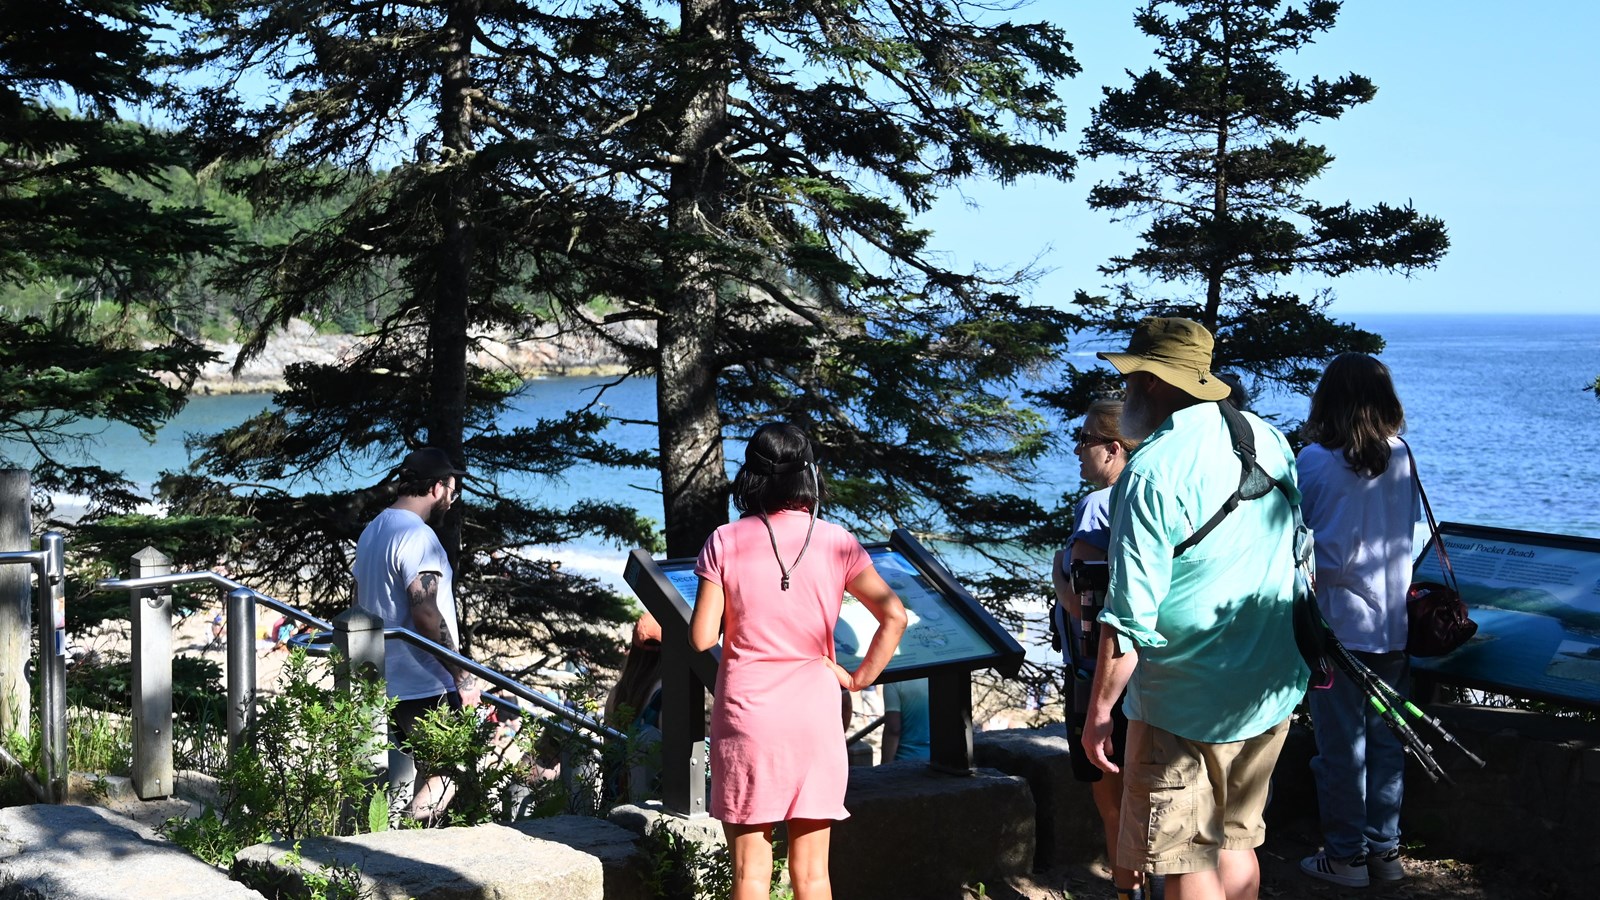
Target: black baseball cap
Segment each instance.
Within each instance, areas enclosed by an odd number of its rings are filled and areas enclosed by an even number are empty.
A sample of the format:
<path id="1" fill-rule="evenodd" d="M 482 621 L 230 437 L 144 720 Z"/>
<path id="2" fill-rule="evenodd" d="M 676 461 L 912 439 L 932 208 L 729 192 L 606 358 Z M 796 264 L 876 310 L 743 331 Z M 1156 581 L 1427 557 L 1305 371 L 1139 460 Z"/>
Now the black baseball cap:
<path id="1" fill-rule="evenodd" d="M 466 476 L 466 471 L 455 466 L 445 451 L 430 446 L 411 451 L 398 467 L 397 472 L 401 481 L 409 481 L 419 479 L 442 479 L 452 475 L 457 476 Z"/>

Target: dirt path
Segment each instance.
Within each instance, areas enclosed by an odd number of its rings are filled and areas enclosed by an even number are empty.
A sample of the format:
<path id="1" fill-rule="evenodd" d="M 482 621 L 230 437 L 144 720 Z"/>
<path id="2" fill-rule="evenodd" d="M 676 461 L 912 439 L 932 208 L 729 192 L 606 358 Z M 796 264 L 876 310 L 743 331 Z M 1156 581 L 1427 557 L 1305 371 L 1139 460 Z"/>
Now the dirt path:
<path id="1" fill-rule="evenodd" d="M 1361 897 L 1394 900 L 1540 900 L 1571 895 L 1559 886 L 1491 863 L 1472 864 L 1431 854 L 1426 847 L 1405 847 L 1407 878 L 1395 883 L 1375 882 L 1367 888 L 1347 888 L 1309 878 L 1299 871 L 1298 862 L 1318 849 L 1315 824 L 1309 820 L 1270 830 L 1267 844 L 1257 852 L 1262 868 L 1261 897 L 1269 900 L 1356 900 Z M 1017 879 L 1001 885 L 986 885 L 983 895 L 970 889 L 967 898 L 987 897 L 996 900 L 1116 900 L 1107 869 L 1094 865 L 1068 867 Z"/>

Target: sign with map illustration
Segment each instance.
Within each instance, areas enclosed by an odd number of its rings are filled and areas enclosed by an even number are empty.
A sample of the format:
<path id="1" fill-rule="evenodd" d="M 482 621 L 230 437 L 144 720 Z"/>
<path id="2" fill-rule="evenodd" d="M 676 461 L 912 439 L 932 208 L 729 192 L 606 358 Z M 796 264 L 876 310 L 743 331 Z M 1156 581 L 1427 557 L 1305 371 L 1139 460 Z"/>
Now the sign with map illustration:
<path id="1" fill-rule="evenodd" d="M 919 677 L 946 666 L 971 670 L 993 666 L 1006 674 L 1016 674 L 1024 652 L 1015 638 L 994 620 L 926 549 L 906 532 L 896 530 L 889 542 L 864 545 L 878 572 L 902 600 L 908 612 L 908 628 L 879 682 L 896 681 Z M 857 667 L 877 628 L 877 622 L 863 604 L 846 594 L 834 635 L 837 661 L 848 670 Z M 682 602 L 681 609 L 691 610 L 699 586 L 692 559 L 654 560 L 654 565 Z"/>
<path id="2" fill-rule="evenodd" d="M 1600 709 L 1600 540 L 1442 522 L 1440 532 L 1463 598 L 1479 628 L 1475 637 L 1453 653 L 1438 658 L 1413 660 L 1414 668 L 1464 685 Z M 1417 560 L 1415 579 L 1443 582 L 1440 559 L 1431 542 Z"/>

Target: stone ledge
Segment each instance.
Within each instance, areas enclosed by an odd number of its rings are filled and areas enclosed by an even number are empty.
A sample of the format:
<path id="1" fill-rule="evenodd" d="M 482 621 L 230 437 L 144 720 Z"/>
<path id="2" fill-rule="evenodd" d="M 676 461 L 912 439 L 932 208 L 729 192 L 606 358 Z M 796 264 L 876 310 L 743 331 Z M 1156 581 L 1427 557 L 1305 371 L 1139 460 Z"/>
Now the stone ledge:
<path id="1" fill-rule="evenodd" d="M 1036 871 L 1070 863 L 1087 863 L 1104 856 L 1104 835 L 1094 803 L 1089 783 L 1077 780 L 1072 771 L 1069 744 L 1064 724 L 1057 724 L 1038 729 L 1009 729 L 974 734 L 974 759 L 977 764 L 1026 779 L 1031 790 L 1036 810 L 1036 849 L 1032 865 Z"/>
<path id="2" fill-rule="evenodd" d="M 0 809 L 0 896 L 17 900 L 250 900 L 261 900 L 261 894 L 229 880 L 226 874 L 206 864 L 146 828 L 101 808 L 76 806 L 35 805 Z"/>
<path id="3" fill-rule="evenodd" d="M 1600 842 L 1600 821 L 1593 812 L 1600 807 L 1600 784 L 1593 776 L 1595 753 L 1600 744 L 1600 725 L 1523 710 L 1439 704 L 1427 706 L 1461 742 L 1488 763 L 1480 770 L 1455 749 L 1430 734 L 1426 725 L 1418 728 L 1456 785 L 1430 782 L 1415 763 L 1408 762 L 1401 826 L 1406 840 L 1420 839 L 1429 846 L 1472 861 L 1503 865 L 1549 881 L 1566 884 L 1576 897 L 1592 892 L 1592 854 Z"/>
<path id="4" fill-rule="evenodd" d="M 359 871 L 365 895 L 375 900 L 501 900 L 551 898 L 566 900 L 645 900 L 642 855 L 628 832 L 594 818 L 565 816 L 510 826 L 493 824 L 459 828 L 404 830 L 348 837 L 307 839 L 299 843 L 300 867 L 350 867 Z M 249 847 L 238 856 L 233 871 L 234 878 L 269 889 L 274 896 L 304 897 L 307 893 L 289 841 Z"/>
<path id="5" fill-rule="evenodd" d="M 1035 804 L 1026 780 L 983 768 L 968 777 L 936 773 L 923 762 L 906 761 L 868 768 L 852 767 L 845 804 L 852 816 L 834 826 L 831 844 L 831 871 L 834 896 L 840 900 L 895 898 L 956 898 L 964 896 L 962 887 L 981 881 L 990 884 L 1031 871 L 1035 839 Z"/>

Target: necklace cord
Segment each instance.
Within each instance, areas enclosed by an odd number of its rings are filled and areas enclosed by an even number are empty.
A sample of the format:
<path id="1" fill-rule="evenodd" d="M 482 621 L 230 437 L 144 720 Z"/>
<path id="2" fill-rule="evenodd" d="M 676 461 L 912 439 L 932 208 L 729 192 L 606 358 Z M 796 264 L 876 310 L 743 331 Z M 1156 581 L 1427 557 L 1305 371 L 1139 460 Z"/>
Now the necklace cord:
<path id="1" fill-rule="evenodd" d="M 770 542 L 781 573 L 780 588 L 784 591 L 789 591 L 791 582 L 791 574 L 801 561 L 809 547 L 812 537 L 817 515 L 817 509 L 820 505 L 820 480 L 814 464 L 808 462 L 803 465 L 809 471 L 816 486 L 816 495 L 808 509 L 809 519 L 805 540 L 793 563 L 785 567 L 769 517 L 764 509 L 759 512 L 759 516 L 767 530 Z"/>
<path id="2" fill-rule="evenodd" d="M 793 563 L 786 567 L 777 544 L 775 532 L 765 511 L 759 514 L 768 532 L 771 545 L 781 573 L 780 589 L 786 591 L 790 589 L 791 574 L 801 561 L 809 547 L 811 541 L 816 518 L 815 509 L 809 511 L 810 515 L 805 540 Z"/>

